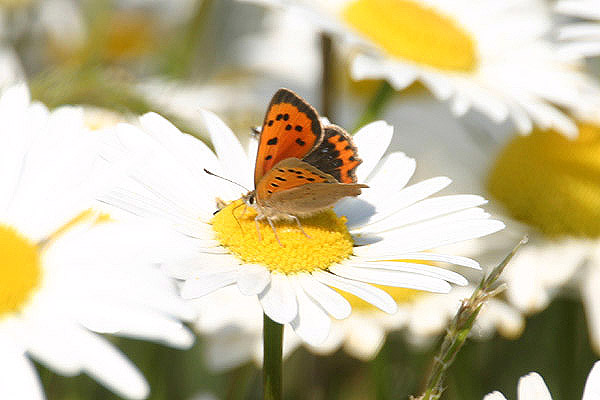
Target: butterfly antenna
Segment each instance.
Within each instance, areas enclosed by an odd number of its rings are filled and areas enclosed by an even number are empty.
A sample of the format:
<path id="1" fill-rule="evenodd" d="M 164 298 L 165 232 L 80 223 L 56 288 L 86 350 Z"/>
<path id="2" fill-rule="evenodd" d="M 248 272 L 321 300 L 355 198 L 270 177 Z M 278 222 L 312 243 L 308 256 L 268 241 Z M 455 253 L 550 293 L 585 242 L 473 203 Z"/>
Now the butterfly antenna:
<path id="1" fill-rule="evenodd" d="M 216 174 L 204 168 L 204 172 L 210 175 L 224 180 L 234 184 L 241 187 L 242 188 L 247 191 L 249 191 L 249 189 L 238 183 L 229 179 Z"/>

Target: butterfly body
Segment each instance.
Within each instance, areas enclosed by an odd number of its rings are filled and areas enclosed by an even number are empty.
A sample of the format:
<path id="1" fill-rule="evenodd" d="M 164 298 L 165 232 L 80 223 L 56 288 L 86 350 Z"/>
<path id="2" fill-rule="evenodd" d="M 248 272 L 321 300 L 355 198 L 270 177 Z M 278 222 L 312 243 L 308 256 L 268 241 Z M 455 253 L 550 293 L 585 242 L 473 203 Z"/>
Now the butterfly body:
<path id="1" fill-rule="evenodd" d="M 261 129 L 254 176 L 255 189 L 242 197 L 246 204 L 256 209 L 257 213 L 256 221 L 266 219 L 275 231 L 273 221 L 282 220 L 295 220 L 301 229 L 298 217 L 307 217 L 332 207 L 337 201 L 348 196 L 358 196 L 367 185 L 356 183 L 355 169 L 361 162 L 351 138 L 342 128 L 334 125 L 323 125 L 313 107 L 289 89 L 280 89 L 275 94 L 269 106 Z"/>

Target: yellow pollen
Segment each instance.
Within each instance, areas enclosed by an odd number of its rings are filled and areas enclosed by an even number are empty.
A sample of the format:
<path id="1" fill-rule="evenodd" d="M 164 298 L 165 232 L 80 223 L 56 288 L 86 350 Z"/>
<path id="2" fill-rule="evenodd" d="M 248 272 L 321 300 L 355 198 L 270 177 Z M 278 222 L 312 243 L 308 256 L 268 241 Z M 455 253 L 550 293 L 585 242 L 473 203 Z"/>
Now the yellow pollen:
<path id="1" fill-rule="evenodd" d="M 8 314 L 19 312 L 29 300 L 40 283 L 42 273 L 41 268 L 39 251 L 36 245 L 21 235 L 13 228 L 0 224 L 0 318 Z"/>
<path id="2" fill-rule="evenodd" d="M 414 1 L 408 0 L 355 0 L 347 5 L 342 12 L 342 18 L 359 32 L 372 41 L 392 56 L 442 70 L 468 72 L 475 70 L 477 66 L 476 44 L 470 34 L 449 17 L 438 13 L 435 9 L 426 7 Z"/>
<path id="3" fill-rule="evenodd" d="M 259 221 L 260 239 L 254 221 L 257 212 L 249 207 L 243 212 L 245 205 L 239 200 L 222 209 L 212 219 L 212 225 L 217 237 L 221 244 L 246 263 L 265 265 L 270 270 L 290 274 L 324 269 L 350 256 L 353 250 L 353 242 L 345 224 L 346 218 L 337 216 L 331 209 L 307 218 L 299 218 L 303 229 L 309 237 L 305 236 L 295 222 L 277 221 L 275 227 L 282 246 L 278 243 L 273 231 L 266 221 Z"/>
<path id="4" fill-rule="evenodd" d="M 489 176 L 488 189 L 493 196 L 500 201 L 513 217 L 537 228 L 542 232 L 550 236 L 571 235 L 596 238 L 600 236 L 600 127 L 588 124 L 579 124 L 579 138 L 570 140 L 554 131 L 535 131 L 529 136 L 518 136 L 505 147 L 499 156 Z"/>

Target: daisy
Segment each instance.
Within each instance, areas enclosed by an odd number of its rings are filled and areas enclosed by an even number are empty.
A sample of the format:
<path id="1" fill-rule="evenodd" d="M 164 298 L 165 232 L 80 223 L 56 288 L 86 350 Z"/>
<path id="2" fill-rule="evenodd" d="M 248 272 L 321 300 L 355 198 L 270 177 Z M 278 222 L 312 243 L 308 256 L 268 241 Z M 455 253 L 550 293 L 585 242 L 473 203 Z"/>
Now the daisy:
<path id="1" fill-rule="evenodd" d="M 473 286 L 453 288 L 449 294 L 433 294 L 409 289 L 386 287 L 386 291 L 394 298 L 398 306 L 398 312 L 392 315 L 385 313 L 354 296 L 340 292 L 352 305 L 353 312 L 347 319 L 332 321 L 331 329 L 325 341 L 316 345 L 306 345 L 311 352 L 321 355 L 329 355 L 341 348 L 348 354 L 362 361 L 368 361 L 375 357 L 385 342 L 388 333 L 401 330 L 406 334 L 406 340 L 417 346 L 427 346 L 433 343 L 445 329 L 448 323 L 454 316 L 462 300 L 469 297 L 474 290 Z M 229 286 L 192 302 L 197 311 L 197 318 L 194 327 L 207 343 L 205 355 L 208 367 L 217 371 L 231 369 L 252 360 L 261 366 L 263 354 L 262 327 L 261 319 L 262 309 L 258 298 L 245 299 L 236 287 Z M 479 340 L 488 339 L 496 331 L 508 338 L 518 338 L 525 327 L 522 315 L 503 301 L 493 298 L 487 303 L 478 317 L 472 331 L 471 337 Z M 283 354 L 284 358 L 301 346 L 303 342 L 290 328 L 284 333 Z"/>
<path id="2" fill-rule="evenodd" d="M 551 395 L 542 377 L 537 372 L 532 372 L 520 378 L 518 384 L 518 400 L 552 400 Z M 596 362 L 593 366 L 586 381 L 582 396 L 582 400 L 592 400 L 600 398 L 600 362 Z M 485 396 L 483 400 L 507 400 L 501 392 L 495 391 Z"/>
<path id="3" fill-rule="evenodd" d="M 27 88 L 21 84 L 0 94 L 0 141 L 0 289 L 0 399 L 43 399 L 44 395 L 32 359 L 43 364 L 56 373 L 71 376 L 84 372 L 121 396 L 134 399 L 145 398 L 149 392 L 148 384 L 134 365 L 99 333 L 108 333 L 163 342 L 176 347 L 189 347 L 194 337 L 179 321 L 192 319 L 193 311 L 179 299 L 173 283 L 152 264 L 161 260 L 155 243 L 166 238 L 146 225 L 117 224 L 91 210 L 95 197 L 111 180 L 112 173 L 96 155 L 101 135 L 86 128 L 82 109 L 65 106 L 50 112 L 41 104 L 30 103 Z"/>
<path id="4" fill-rule="evenodd" d="M 598 103 L 600 89 L 596 83 L 578 70 L 573 62 L 560 57 L 551 43 L 544 39 L 551 26 L 551 14 L 543 1 L 534 0 L 497 2 L 492 0 L 474 2 L 467 0 L 452 1 L 432 0 L 342 0 L 332 2 L 280 0 L 245 0 L 285 8 L 296 14 L 295 21 L 311 21 L 319 28 L 338 35 L 360 50 L 351 62 L 351 72 L 354 79 L 386 79 L 395 90 L 402 90 L 418 80 L 424 84 L 439 100 L 448 101 L 455 116 L 463 115 L 472 107 L 484 113 L 495 122 L 511 119 L 522 133 L 530 132 L 534 124 L 544 128 L 554 128 L 568 135 L 576 134 L 576 125 L 560 108 L 586 112 L 593 102 Z"/>
<path id="5" fill-rule="evenodd" d="M 507 284 L 506 299 L 521 312 L 531 314 L 544 310 L 556 295 L 564 293 L 564 289 L 579 295 L 584 305 L 593 348 L 600 354 L 600 294 L 597 289 L 600 279 L 600 181 L 596 178 L 600 156 L 600 125 L 579 121 L 579 137 L 570 141 L 557 132 L 536 130 L 530 136 L 524 137 L 518 135 L 508 123 L 501 126 L 480 125 L 473 114 L 460 123 L 443 107 L 430 102 L 427 98 L 413 97 L 397 102 L 388 118 L 403 122 L 404 134 L 394 137 L 391 149 L 402 149 L 415 155 L 420 161 L 417 178 L 445 171 L 454 177 L 454 191 L 470 190 L 488 194 L 490 201 L 488 208 L 492 215 L 506 222 L 507 229 L 495 235 L 493 240 L 480 239 L 447 249 L 476 258 L 486 265 L 496 265 L 511 244 L 528 234 L 529 241 L 510 262 L 502 277 Z"/>
<path id="6" fill-rule="evenodd" d="M 216 154 L 201 142 L 180 132 L 162 117 L 151 113 L 140 118 L 140 128 L 126 124 L 117 125 L 113 149 L 107 157 L 115 159 L 123 158 L 139 163 L 121 189 L 109 194 L 103 201 L 141 215 L 154 217 L 170 223 L 193 253 L 165 265 L 166 272 L 185 281 L 181 293 L 184 298 L 199 298 L 229 285 L 236 285 L 243 295 L 257 296 L 266 315 L 277 323 L 290 325 L 305 342 L 318 344 L 327 338 L 332 317 L 342 319 L 350 315 L 351 307 L 348 301 L 332 288 L 353 294 L 388 313 L 397 312 L 397 304 L 389 294 L 371 284 L 410 288 L 434 292 L 449 292 L 451 283 L 467 285 L 463 276 L 442 267 L 418 264 L 422 260 L 479 269 L 478 262 L 466 258 L 423 251 L 440 246 L 490 234 L 504 228 L 502 223 L 492 219 L 478 206 L 486 203 L 482 197 L 470 195 L 430 197 L 450 184 L 450 178 L 438 177 L 407 186 L 415 166 L 414 161 L 401 153 L 394 153 L 381 160 L 392 136 L 392 127 L 381 121 L 368 125 L 356 134 L 355 141 L 363 161 L 357 171 L 358 180 L 371 186 L 361 197 L 343 200 L 332 210 L 301 220 L 306 236 L 294 225 L 278 224 L 277 232 L 283 246 L 279 245 L 272 230 L 264 222 L 260 226 L 261 238 L 257 233 L 252 210 L 239 208 L 240 189 L 229 182 L 207 175 L 204 168 L 248 187 L 252 180 L 257 141 L 246 151 L 228 127 L 213 113 L 202 111 Z"/>
<path id="7" fill-rule="evenodd" d="M 595 56 L 600 55 L 600 1 L 596 0 L 561 0 L 556 4 L 555 9 L 558 13 L 587 20 L 586 22 L 574 22 L 567 24 L 560 28 L 558 38 L 567 42 L 561 49 L 566 55 L 576 58 Z"/>

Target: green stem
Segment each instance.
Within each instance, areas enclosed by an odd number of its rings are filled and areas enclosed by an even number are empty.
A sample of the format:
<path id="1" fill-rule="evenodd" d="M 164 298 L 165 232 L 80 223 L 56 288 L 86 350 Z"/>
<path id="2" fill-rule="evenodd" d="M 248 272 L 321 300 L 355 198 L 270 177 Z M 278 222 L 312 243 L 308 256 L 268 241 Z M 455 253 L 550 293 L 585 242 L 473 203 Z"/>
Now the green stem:
<path id="1" fill-rule="evenodd" d="M 520 247 L 527 242 L 527 238 L 523 238 L 498 266 L 494 268 L 488 276 L 482 280 L 479 286 L 473 293 L 469 299 L 463 301 L 457 313 L 447 329 L 447 333 L 434 360 L 427 382 L 425 392 L 417 399 L 424 400 L 436 400 L 441 397 L 443 390 L 443 385 L 445 376 L 456 356 L 464 344 L 484 303 L 499 292 L 503 288 L 497 289 L 493 289 L 495 284 L 508 263 Z"/>
<path id="2" fill-rule="evenodd" d="M 321 46 L 322 68 L 321 91 L 321 109 L 320 111 L 321 115 L 328 117 L 331 121 L 333 81 L 333 60 L 332 41 L 331 36 L 325 33 L 321 33 Z"/>
<path id="3" fill-rule="evenodd" d="M 353 130 L 354 133 L 363 126 L 377 119 L 383 110 L 385 106 L 395 92 L 394 88 L 386 81 L 383 81 L 366 108 Z"/>
<path id="4" fill-rule="evenodd" d="M 175 78 L 184 78 L 189 77 L 196 62 L 198 57 L 198 50 L 201 45 L 204 33 L 210 20 L 211 13 L 214 0 L 201 0 L 196 4 L 196 9 L 185 28 L 171 43 L 165 55 L 166 59 L 164 69 L 164 73 Z"/>
<path id="5" fill-rule="evenodd" d="M 283 325 L 272 321 L 265 313 L 263 321 L 263 349 L 264 353 L 263 370 L 263 390 L 265 400 L 280 400 L 282 397 L 282 354 L 283 332 Z"/>

